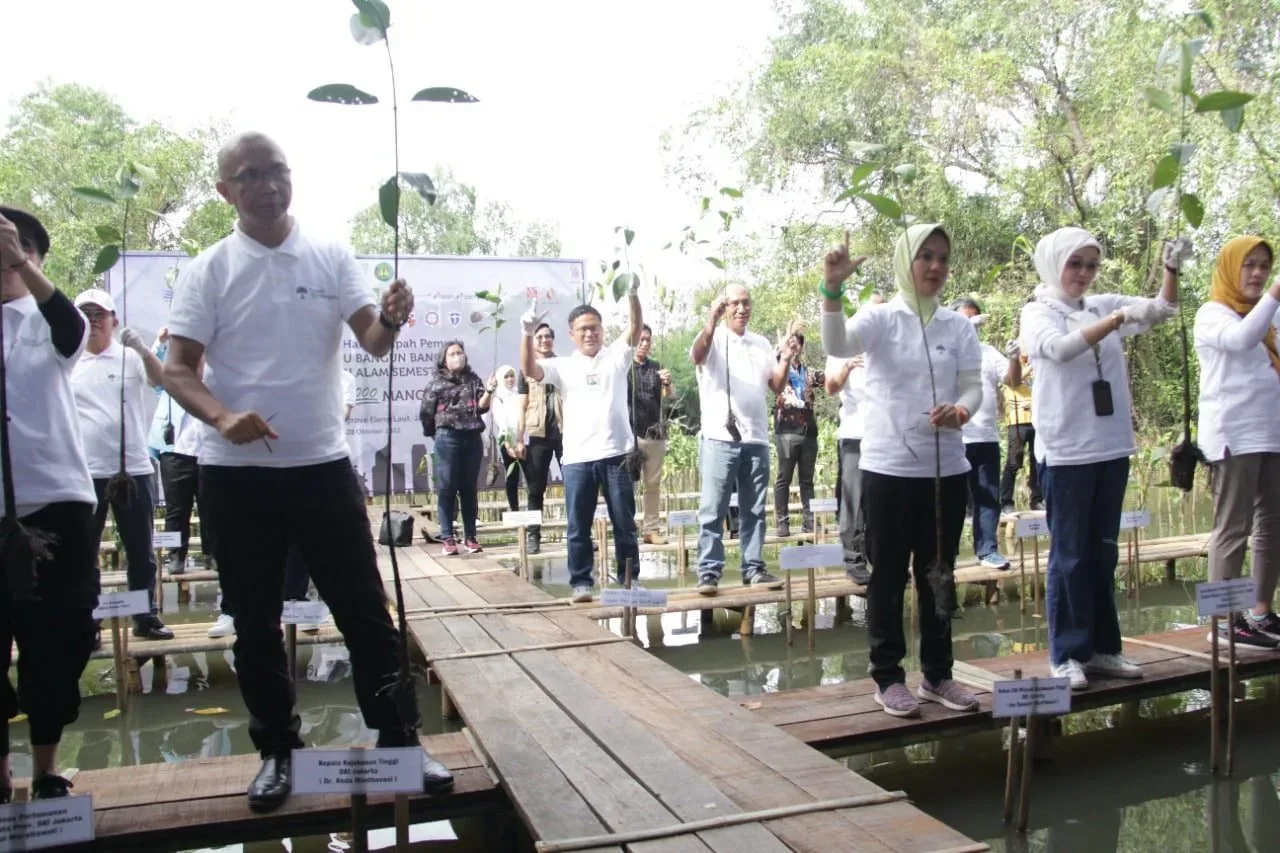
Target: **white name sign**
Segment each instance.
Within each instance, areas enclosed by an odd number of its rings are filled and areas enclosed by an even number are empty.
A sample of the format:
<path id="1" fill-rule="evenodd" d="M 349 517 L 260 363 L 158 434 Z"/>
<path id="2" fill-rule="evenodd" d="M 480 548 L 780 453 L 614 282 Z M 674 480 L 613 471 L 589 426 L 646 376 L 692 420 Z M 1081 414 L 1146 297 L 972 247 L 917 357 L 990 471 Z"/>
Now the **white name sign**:
<path id="1" fill-rule="evenodd" d="M 329 618 L 329 609 L 323 601 L 284 601 L 282 613 L 282 624 L 312 624 L 324 622 Z"/>
<path id="2" fill-rule="evenodd" d="M 27 851 L 85 843 L 94 840 L 94 828 L 92 796 L 80 795 L 50 800 L 36 800 L 0 806 L 0 851 Z"/>
<path id="3" fill-rule="evenodd" d="M 418 747 L 363 749 L 357 748 L 332 750 L 302 749 L 293 751 L 293 794 L 419 793 L 423 790 L 422 750 Z"/>
<path id="4" fill-rule="evenodd" d="M 739 497 L 737 492 L 733 492 L 730 496 L 729 504 L 730 508 L 739 508 Z"/>
<path id="5" fill-rule="evenodd" d="M 1201 583 L 1196 586 L 1198 612 L 1201 617 L 1228 615 L 1252 607 L 1255 602 L 1254 582 L 1252 578 L 1240 578 L 1238 579 Z"/>
<path id="6" fill-rule="evenodd" d="M 1038 537 L 1049 534 L 1049 528 L 1047 520 L 1044 516 L 1026 516 L 1017 518 L 1015 533 L 1018 538 Z"/>
<path id="7" fill-rule="evenodd" d="M 1139 510 L 1122 512 L 1121 516 L 1120 525 L 1120 530 L 1143 529 L 1150 525 L 1150 517 L 1148 511 L 1144 510 Z"/>
<path id="8" fill-rule="evenodd" d="M 143 590 L 100 593 L 97 607 L 92 614 L 94 619 L 105 619 L 109 618 L 145 614 L 150 612 L 150 606 L 147 591 Z"/>
<path id="9" fill-rule="evenodd" d="M 812 545 L 785 547 L 779 550 L 780 568 L 784 571 L 803 569 L 820 568 L 843 565 L 843 546 L 838 544 L 824 544 L 822 545 Z"/>
<path id="10" fill-rule="evenodd" d="M 697 514 L 697 510 L 678 510 L 668 512 L 667 519 L 668 528 L 694 527 L 698 525 Z"/>
<path id="11" fill-rule="evenodd" d="M 158 549 L 162 548 L 169 549 L 174 549 L 181 548 L 182 542 L 182 534 L 178 531 L 158 531 L 153 533 L 153 548 Z"/>
<path id="12" fill-rule="evenodd" d="M 516 526 L 537 526 L 542 524 L 543 519 L 541 510 L 528 510 L 524 511 L 504 511 L 502 514 L 502 520 L 504 525 Z"/>
<path id="13" fill-rule="evenodd" d="M 1066 714 L 1070 711 L 1071 695 L 1069 678 L 1032 678 L 1028 679 L 995 681 L 994 686 L 993 718 L 1003 718 L 1017 716 Z"/>
<path id="14" fill-rule="evenodd" d="M 813 498 L 810 503 L 810 510 L 815 513 L 822 512 L 836 512 L 838 508 L 838 502 L 836 498 Z"/>
<path id="15" fill-rule="evenodd" d="M 637 607 L 667 607 L 668 590 L 635 588 L 628 589 L 622 588 L 609 588 L 602 590 L 600 598 L 601 605 L 606 606 Z"/>
<path id="16" fill-rule="evenodd" d="M 607 505 L 602 504 L 595 507 L 594 518 L 597 520 L 609 520 L 609 515 Z"/>

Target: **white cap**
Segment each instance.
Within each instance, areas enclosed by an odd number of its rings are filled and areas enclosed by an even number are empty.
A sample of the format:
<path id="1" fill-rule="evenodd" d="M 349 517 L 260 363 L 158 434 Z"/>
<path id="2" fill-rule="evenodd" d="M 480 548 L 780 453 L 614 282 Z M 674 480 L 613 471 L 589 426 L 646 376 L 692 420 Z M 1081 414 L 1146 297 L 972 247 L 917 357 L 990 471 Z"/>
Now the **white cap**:
<path id="1" fill-rule="evenodd" d="M 86 304 L 92 304 L 97 306 L 108 312 L 112 313 L 116 313 L 116 306 L 114 301 L 110 294 L 106 291 L 98 288 L 91 288 L 81 292 L 75 299 L 74 303 L 76 307 L 81 307 Z"/>

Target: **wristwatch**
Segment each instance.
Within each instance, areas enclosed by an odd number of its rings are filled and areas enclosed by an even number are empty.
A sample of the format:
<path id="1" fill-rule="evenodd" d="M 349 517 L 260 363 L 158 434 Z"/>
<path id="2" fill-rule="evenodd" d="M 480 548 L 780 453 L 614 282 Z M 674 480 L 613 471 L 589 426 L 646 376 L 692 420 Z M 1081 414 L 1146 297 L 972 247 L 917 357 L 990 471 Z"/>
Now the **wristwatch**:
<path id="1" fill-rule="evenodd" d="M 394 324 L 379 308 L 378 317 L 379 323 L 384 327 L 393 332 L 398 332 L 403 324 Z"/>

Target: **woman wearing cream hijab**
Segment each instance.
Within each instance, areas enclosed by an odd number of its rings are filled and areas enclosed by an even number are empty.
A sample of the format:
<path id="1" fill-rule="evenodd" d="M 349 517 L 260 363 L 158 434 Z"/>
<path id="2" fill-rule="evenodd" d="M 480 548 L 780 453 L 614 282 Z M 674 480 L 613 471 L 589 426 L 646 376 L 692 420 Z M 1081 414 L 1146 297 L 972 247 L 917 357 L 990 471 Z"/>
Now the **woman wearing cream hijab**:
<path id="1" fill-rule="evenodd" d="M 967 318 L 938 304 L 949 270 L 950 239 L 940 224 L 914 225 L 895 244 L 893 266 L 898 295 L 887 303 L 865 307 L 846 322 L 840 300 L 842 284 L 865 259 L 850 260 L 847 242 L 826 256 L 822 324 L 823 344 L 829 356 L 841 359 L 867 353 L 865 392 L 868 402 L 859 461 L 866 521 L 866 550 L 873 571 L 867 585 L 870 655 L 877 701 L 890 716 L 919 717 L 919 704 L 905 686 L 903 608 L 909 566 L 914 556 L 923 680 L 917 697 L 959 711 L 977 711 L 975 696 L 952 679 L 951 623 L 936 612 L 934 592 L 924 570 L 937 557 L 954 562 L 964 521 L 969 466 L 960 430 L 982 403 L 981 356 L 976 333 Z M 934 477 L 939 466 L 942 474 L 942 554 L 937 555 Z"/>
<path id="2" fill-rule="evenodd" d="M 1041 283 L 1021 314 L 1021 348 L 1036 368 L 1038 385 L 1032 399 L 1032 420 L 1036 433 L 1035 450 L 1052 538 L 1047 577 L 1051 669 L 1055 677 L 1068 677 L 1074 690 L 1088 688 L 1086 672 L 1110 677 L 1141 678 L 1141 669 L 1121 656 L 1121 638 L 1114 598 L 1120 516 L 1129 474 L 1129 458 L 1135 451 L 1128 378 L 1121 338 L 1139 333 L 1176 314 L 1178 271 L 1191 246 L 1183 239 L 1166 245 L 1163 288 L 1158 299 L 1087 293 L 1101 265 L 1101 246 L 1091 234 L 1081 228 L 1063 228 L 1040 240 L 1032 258 Z"/>
<path id="3" fill-rule="evenodd" d="M 499 367 L 494 375 L 497 380 L 496 391 L 491 404 L 492 433 L 498 443 L 509 510 L 519 511 L 519 484 L 521 463 L 515 452 L 515 446 L 523 441 L 523 436 L 516 435 L 520 411 L 517 390 L 517 374 L 512 366 L 504 364 Z"/>
<path id="4" fill-rule="evenodd" d="M 1212 277 L 1209 299 L 1197 312 L 1194 329 L 1195 347 L 1201 363 L 1198 442 L 1211 466 L 1211 481 L 1215 504 L 1214 526 L 1209 543 L 1209 575 L 1212 582 L 1239 577 L 1247 542 L 1252 532 L 1252 569 L 1256 606 L 1221 631 L 1233 630 L 1237 647 L 1271 649 L 1280 644 L 1280 620 L 1270 607 L 1280 573 L 1280 435 L 1280 357 L 1277 351 L 1275 319 L 1280 305 L 1280 280 L 1264 292 L 1273 266 L 1272 248 L 1258 236 L 1232 238 L 1220 251 Z"/>

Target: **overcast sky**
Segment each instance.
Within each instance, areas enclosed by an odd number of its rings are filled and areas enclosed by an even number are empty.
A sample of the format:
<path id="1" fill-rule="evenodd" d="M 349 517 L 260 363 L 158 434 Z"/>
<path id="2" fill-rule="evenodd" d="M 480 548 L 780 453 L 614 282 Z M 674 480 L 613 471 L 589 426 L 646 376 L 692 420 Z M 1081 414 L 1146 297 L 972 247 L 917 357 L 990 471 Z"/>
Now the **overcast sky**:
<path id="1" fill-rule="evenodd" d="M 443 163 L 478 189 L 482 199 L 508 200 L 520 218 L 558 221 L 565 256 L 593 259 L 612 257 L 613 225 L 631 223 L 640 253 L 654 255 L 696 212 L 696 200 L 665 179 L 659 138 L 744 75 L 762 55 L 778 24 L 771 0 L 468 0 L 391 0 L 392 34 L 401 99 L 431 84 L 460 87 L 482 99 L 474 105 L 401 104 L 401 168 L 428 171 Z M 1 106 L 7 115 L 16 100 L 42 80 L 85 83 L 107 91 L 133 116 L 183 127 L 226 118 L 235 129 L 256 128 L 277 137 L 290 157 L 295 183 L 294 212 L 310 230 L 347 238 L 350 215 L 376 199 L 376 186 L 391 173 L 389 109 L 313 104 L 304 95 L 316 85 L 343 81 L 384 97 L 389 87 L 382 47 L 361 47 L 349 35 L 350 0 L 112 0 L 39 0 L 21 37 L 6 40 Z"/>

